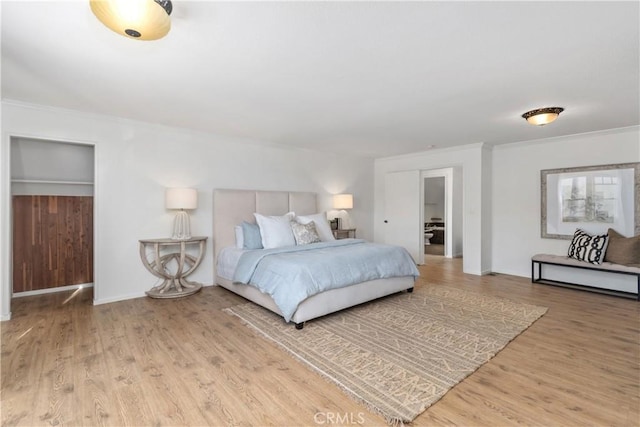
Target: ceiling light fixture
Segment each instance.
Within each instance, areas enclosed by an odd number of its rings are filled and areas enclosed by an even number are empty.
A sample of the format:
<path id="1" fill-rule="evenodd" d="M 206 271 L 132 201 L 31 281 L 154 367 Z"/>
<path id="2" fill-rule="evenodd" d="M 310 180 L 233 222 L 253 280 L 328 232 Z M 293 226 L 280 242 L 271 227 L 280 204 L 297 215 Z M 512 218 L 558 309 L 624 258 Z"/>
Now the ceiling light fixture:
<path id="1" fill-rule="evenodd" d="M 95 16 L 107 27 L 117 33 L 127 37 L 142 40 L 155 40 L 164 37 L 169 31 L 171 27 L 170 15 L 172 11 L 172 2 L 168 0 L 90 0 L 91 9 Z"/>
<path id="2" fill-rule="evenodd" d="M 537 109 L 526 112 L 522 116 L 529 124 L 540 126 L 548 124 L 556 120 L 560 113 L 564 111 L 564 108 L 558 107 L 547 107 L 545 108 Z"/>

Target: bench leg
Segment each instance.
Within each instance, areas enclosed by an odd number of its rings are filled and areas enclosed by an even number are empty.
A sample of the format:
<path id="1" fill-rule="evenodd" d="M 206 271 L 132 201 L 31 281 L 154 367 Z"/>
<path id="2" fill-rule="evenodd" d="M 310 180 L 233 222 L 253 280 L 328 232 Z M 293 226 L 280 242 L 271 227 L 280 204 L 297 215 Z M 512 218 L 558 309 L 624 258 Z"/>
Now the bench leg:
<path id="1" fill-rule="evenodd" d="M 532 261 L 531 266 L 531 281 L 532 283 L 536 283 L 537 281 L 541 280 L 541 267 L 542 263 L 538 261 Z M 537 280 L 535 277 L 535 267 L 536 263 L 538 267 L 538 269 Z"/>
<path id="2" fill-rule="evenodd" d="M 531 281 L 532 283 L 536 282 L 534 280 L 534 271 L 535 261 L 532 261 L 531 264 Z"/>
<path id="3" fill-rule="evenodd" d="M 538 279 L 540 282 L 541 278 L 541 275 L 542 263 L 538 262 Z"/>

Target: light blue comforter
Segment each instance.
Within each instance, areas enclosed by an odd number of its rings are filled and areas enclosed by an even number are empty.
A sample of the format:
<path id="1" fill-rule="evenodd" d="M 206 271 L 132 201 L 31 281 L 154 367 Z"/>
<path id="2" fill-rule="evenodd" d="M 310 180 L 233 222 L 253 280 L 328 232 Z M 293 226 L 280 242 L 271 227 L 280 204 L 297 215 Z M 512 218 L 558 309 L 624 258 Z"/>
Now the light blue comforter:
<path id="1" fill-rule="evenodd" d="M 338 288 L 369 280 L 405 276 L 419 277 L 419 273 L 412 258 L 406 250 L 401 247 L 367 242 L 360 239 L 343 239 L 327 242 L 323 242 L 300 246 L 291 246 L 272 249 L 248 251 L 241 256 L 234 274 L 233 282 L 252 285 L 272 297 L 287 322 L 291 319 L 299 304 L 307 298 L 318 293 L 331 289 Z"/>

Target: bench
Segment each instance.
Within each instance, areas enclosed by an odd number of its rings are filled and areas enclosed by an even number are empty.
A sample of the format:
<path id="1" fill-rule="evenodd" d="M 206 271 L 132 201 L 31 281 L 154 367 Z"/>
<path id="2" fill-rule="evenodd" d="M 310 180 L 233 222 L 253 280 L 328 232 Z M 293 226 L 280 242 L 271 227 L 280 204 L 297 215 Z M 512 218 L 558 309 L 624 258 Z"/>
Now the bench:
<path id="1" fill-rule="evenodd" d="M 607 262 L 597 265 L 560 255 L 538 254 L 532 257 L 531 274 L 531 279 L 532 283 L 539 283 L 566 286 L 610 294 L 635 298 L 640 302 L 640 268 Z M 635 276 L 637 280 L 636 285 L 636 293 L 619 291 L 592 286 L 549 279 L 542 277 L 542 264 L 598 271 Z M 536 263 L 537 265 L 537 278 L 536 275 Z"/>

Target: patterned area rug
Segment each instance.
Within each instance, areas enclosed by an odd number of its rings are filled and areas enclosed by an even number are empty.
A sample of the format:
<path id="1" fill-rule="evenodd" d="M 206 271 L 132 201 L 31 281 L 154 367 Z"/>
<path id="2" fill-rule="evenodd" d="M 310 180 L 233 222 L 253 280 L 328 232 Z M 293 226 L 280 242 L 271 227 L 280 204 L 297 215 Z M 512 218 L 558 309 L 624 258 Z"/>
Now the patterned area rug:
<path id="1" fill-rule="evenodd" d="M 517 303 L 507 300 L 442 286 L 417 287 L 413 294 L 401 293 L 307 322 L 303 330 L 296 330 L 293 324 L 285 324 L 282 318 L 253 303 L 242 304 L 224 310 L 233 314 L 341 388 L 352 397 L 363 403 L 371 410 L 382 415 L 390 423 L 409 422 L 437 401 L 450 389 L 484 364 L 546 312 L 547 308 Z"/>

